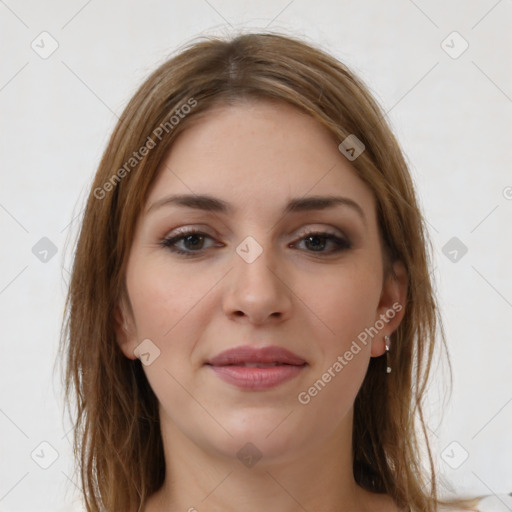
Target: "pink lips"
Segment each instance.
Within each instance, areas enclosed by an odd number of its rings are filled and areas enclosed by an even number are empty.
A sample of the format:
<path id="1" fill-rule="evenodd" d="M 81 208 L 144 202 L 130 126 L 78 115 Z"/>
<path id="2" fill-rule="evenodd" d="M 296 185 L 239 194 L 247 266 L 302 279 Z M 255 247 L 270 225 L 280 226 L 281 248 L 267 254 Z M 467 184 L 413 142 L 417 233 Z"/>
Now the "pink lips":
<path id="1" fill-rule="evenodd" d="M 262 390 L 274 387 L 297 376 L 303 368 L 307 365 L 306 361 L 295 354 L 281 347 L 273 346 L 258 348 L 251 346 L 240 346 L 224 351 L 206 362 L 221 379 L 242 389 L 249 390 Z"/>

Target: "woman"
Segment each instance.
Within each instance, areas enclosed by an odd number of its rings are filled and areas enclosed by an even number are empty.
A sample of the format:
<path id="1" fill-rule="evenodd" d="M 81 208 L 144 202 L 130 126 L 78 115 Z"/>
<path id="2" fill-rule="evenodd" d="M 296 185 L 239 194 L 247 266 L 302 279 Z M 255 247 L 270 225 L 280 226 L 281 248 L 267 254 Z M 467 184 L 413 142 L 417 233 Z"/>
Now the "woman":
<path id="1" fill-rule="evenodd" d="M 67 354 L 66 397 L 78 403 L 75 438 L 87 511 L 267 510 L 435 511 L 440 506 L 463 507 L 467 502 L 440 502 L 432 458 L 428 449 L 430 472 L 423 471 L 415 431 L 417 421 L 425 433 L 421 404 L 436 345 L 437 310 L 430 280 L 424 226 L 406 164 L 380 109 L 361 82 L 340 62 L 301 41 L 276 34 L 246 34 L 227 41 L 212 38 L 196 42 L 157 69 L 138 90 L 122 115 L 102 159 L 87 204 L 76 253 L 68 299 L 63 352 Z"/>

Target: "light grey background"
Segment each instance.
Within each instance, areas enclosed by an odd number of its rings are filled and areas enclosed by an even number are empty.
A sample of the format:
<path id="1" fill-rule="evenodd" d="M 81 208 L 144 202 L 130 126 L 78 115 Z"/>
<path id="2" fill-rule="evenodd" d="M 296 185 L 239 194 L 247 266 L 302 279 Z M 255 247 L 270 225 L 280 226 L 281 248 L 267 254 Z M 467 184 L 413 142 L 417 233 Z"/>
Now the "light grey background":
<path id="1" fill-rule="evenodd" d="M 486 494 L 512 492 L 512 334 L 512 282 L 510 268 L 512 257 L 512 185 L 511 160 L 512 126 L 512 0 L 458 1 L 395 0 L 386 2 L 279 0 L 268 1 L 204 0 L 161 2 L 78 0 L 68 1 L 0 0 L 1 67 L 0 71 L 1 157 L 0 217 L 2 236 L 0 287 L 1 332 L 0 461 L 0 511 L 70 511 L 73 494 L 69 423 L 62 419 L 61 382 L 52 373 L 70 264 L 70 247 L 78 228 L 83 200 L 117 117 L 142 80 L 181 44 L 200 33 L 223 34 L 266 28 L 308 38 L 347 63 L 368 85 L 384 107 L 407 156 L 429 227 L 435 250 L 435 272 L 454 372 L 454 392 L 448 406 L 441 401 L 447 382 L 440 366 L 429 396 L 435 464 L 456 493 Z M 58 250 L 54 257 L 42 241 L 45 236 Z M 39 466 L 51 463 L 54 449 L 59 456 L 46 470 Z M 54 41 L 59 47 L 48 57 Z M 461 243 L 468 248 L 462 258 Z"/>

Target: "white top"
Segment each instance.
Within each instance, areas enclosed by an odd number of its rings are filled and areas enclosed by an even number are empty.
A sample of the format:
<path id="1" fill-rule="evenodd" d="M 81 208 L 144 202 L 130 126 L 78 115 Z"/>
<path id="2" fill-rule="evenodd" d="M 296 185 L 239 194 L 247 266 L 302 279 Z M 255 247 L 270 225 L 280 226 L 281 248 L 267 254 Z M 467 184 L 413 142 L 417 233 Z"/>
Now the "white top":
<path id="1" fill-rule="evenodd" d="M 512 495 L 508 494 L 499 494 L 495 495 L 488 495 L 481 498 L 475 507 L 481 512 L 512 512 Z M 464 512 L 463 509 L 451 509 L 447 507 L 442 507 L 440 512 Z"/>

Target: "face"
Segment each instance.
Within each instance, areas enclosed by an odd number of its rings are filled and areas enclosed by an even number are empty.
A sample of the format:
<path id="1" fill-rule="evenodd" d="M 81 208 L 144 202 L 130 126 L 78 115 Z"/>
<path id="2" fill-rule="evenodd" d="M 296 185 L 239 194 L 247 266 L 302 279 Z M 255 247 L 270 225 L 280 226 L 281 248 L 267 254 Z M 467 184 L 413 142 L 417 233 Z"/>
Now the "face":
<path id="1" fill-rule="evenodd" d="M 164 160 L 138 223 L 127 267 L 126 282 L 133 318 L 121 307 L 117 325 L 119 344 L 127 357 L 143 353 L 144 371 L 159 402 L 162 427 L 199 447 L 231 458 L 249 441 L 269 460 L 285 460 L 308 450 L 317 450 L 326 439 L 333 439 L 350 425 L 353 402 L 366 374 L 370 358 L 384 353 L 383 335 L 393 333 L 402 315 L 393 304 L 402 303 L 405 291 L 400 279 L 385 280 L 374 197 L 327 132 L 317 121 L 288 105 L 257 102 L 216 108 L 181 134 Z M 170 196 L 188 195 L 197 200 L 171 201 Z M 312 198 L 341 198 L 331 203 L 307 201 Z M 198 201 L 196 196 L 209 196 L 209 200 Z M 239 348 L 224 357 L 218 354 Z M 367 335 L 371 327 L 379 334 Z"/>

